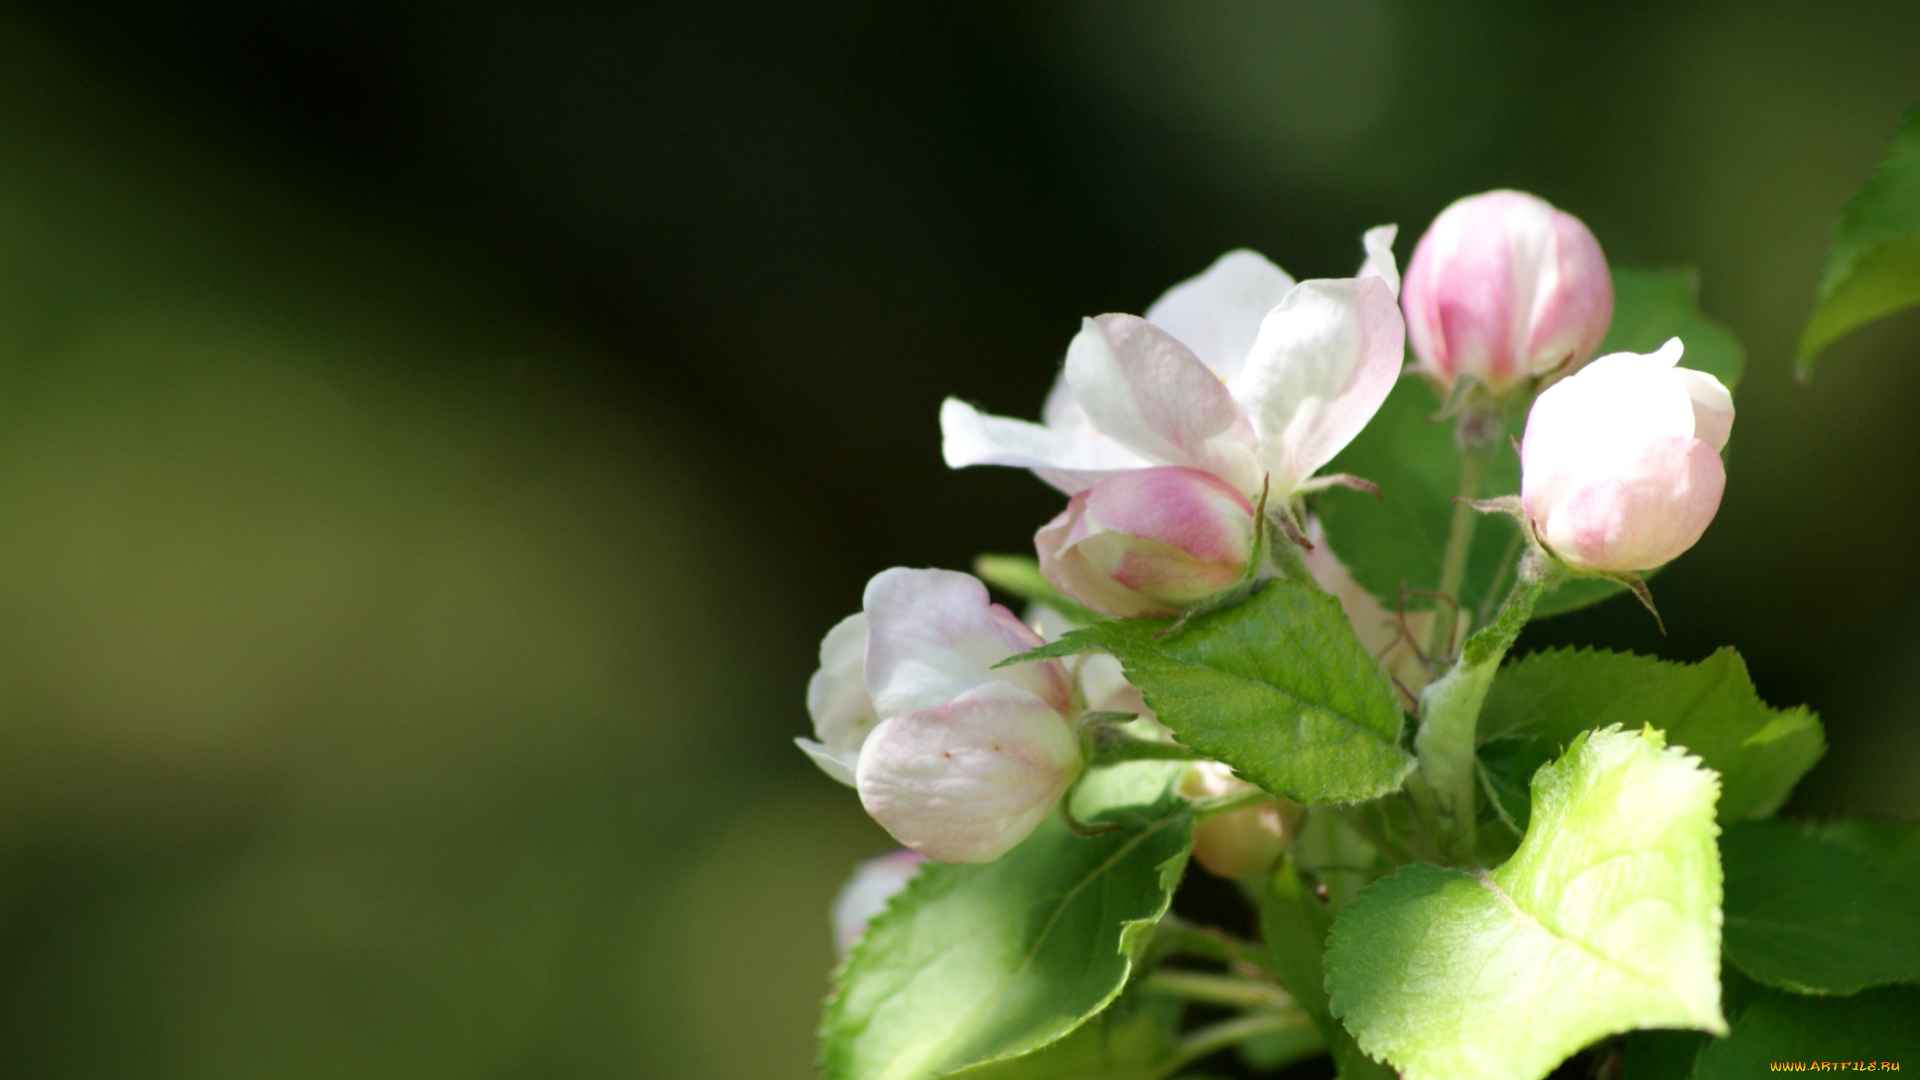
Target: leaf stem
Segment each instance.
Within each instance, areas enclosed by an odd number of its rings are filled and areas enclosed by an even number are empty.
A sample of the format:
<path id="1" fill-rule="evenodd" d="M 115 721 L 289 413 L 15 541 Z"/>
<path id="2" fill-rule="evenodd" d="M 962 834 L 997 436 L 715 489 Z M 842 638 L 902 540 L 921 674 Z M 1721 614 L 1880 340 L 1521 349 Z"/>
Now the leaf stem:
<path id="1" fill-rule="evenodd" d="M 1172 970 L 1161 968 L 1144 977 L 1140 983 L 1141 991 L 1232 1008 L 1270 1012 L 1291 1012 L 1300 1010 L 1298 1002 L 1275 983 L 1212 973 Z"/>
<path id="2" fill-rule="evenodd" d="M 1476 848 L 1478 778 L 1475 751 L 1478 715 L 1500 663 L 1526 625 L 1540 598 L 1560 581 L 1566 570 L 1539 550 L 1529 549 L 1522 557 L 1515 586 L 1492 622 L 1467 640 L 1455 667 L 1421 694 L 1421 721 L 1413 743 L 1420 764 L 1406 786 L 1418 809 L 1434 827 L 1454 864 L 1472 862 Z"/>
<path id="3" fill-rule="evenodd" d="M 1305 1029 L 1313 1026 L 1312 1020 L 1304 1014 L 1255 1013 L 1223 1021 L 1195 1031 L 1178 1043 L 1173 1054 L 1151 1076 L 1151 1080 L 1166 1080 L 1190 1064 L 1213 1053 L 1251 1038 L 1270 1033 Z"/>
<path id="4" fill-rule="evenodd" d="M 1454 504 L 1446 547 L 1443 552 L 1438 592 L 1456 600 L 1465 574 L 1479 512 L 1466 501 L 1478 498 L 1480 483 L 1496 446 L 1491 440 L 1476 438 L 1461 440 L 1461 467 L 1458 497 Z M 1427 645 L 1427 656 L 1439 658 L 1446 649 L 1455 627 L 1437 610 Z M 1464 434 L 1470 426 L 1489 426 L 1478 418 L 1462 416 L 1460 429 Z"/>

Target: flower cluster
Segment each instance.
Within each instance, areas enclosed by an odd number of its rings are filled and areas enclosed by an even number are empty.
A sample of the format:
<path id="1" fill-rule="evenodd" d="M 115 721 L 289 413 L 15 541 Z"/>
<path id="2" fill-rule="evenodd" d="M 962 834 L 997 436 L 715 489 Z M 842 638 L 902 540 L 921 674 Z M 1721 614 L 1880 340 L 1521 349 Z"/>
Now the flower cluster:
<path id="1" fill-rule="evenodd" d="M 1435 628 L 1441 610 L 1397 614 L 1355 582 L 1309 515 L 1311 496 L 1337 483 L 1372 490 L 1366 479 L 1322 472 L 1378 412 L 1406 368 L 1426 377 L 1446 399 L 1469 389 L 1502 416 L 1531 401 L 1520 449 L 1523 476 L 1517 511 L 1537 552 L 1571 573 L 1626 574 L 1658 567 L 1695 543 L 1716 511 L 1724 481 L 1720 458 L 1734 417 L 1729 392 L 1710 375 L 1677 367 L 1679 340 L 1647 356 L 1619 352 L 1585 364 L 1606 334 L 1614 301 L 1607 263 L 1586 226 L 1534 196 L 1502 190 L 1464 199 L 1444 211 L 1416 246 L 1402 293 L 1390 225 L 1367 231 L 1356 276 L 1297 282 L 1257 252 L 1233 250 L 1137 315 L 1105 314 L 1083 320 L 1038 423 L 989 415 L 950 398 L 940 412 L 947 464 L 1025 467 L 1070 498 L 1034 538 L 1038 572 L 1084 616 L 1190 616 L 1271 575 L 1307 578 L 1338 598 L 1357 635 L 1414 708 L 1434 661 L 1416 643 L 1456 640 L 1472 620 Z M 1023 623 L 966 573 L 894 568 L 869 582 L 861 611 L 828 632 L 807 698 L 817 738 L 799 743 L 828 774 L 855 787 L 867 811 L 906 847 L 938 862 L 989 862 L 1024 840 L 1096 759 L 1091 728 L 1150 713 L 1108 657 L 1005 662 L 1039 647 L 1065 627 Z M 1290 825 L 1277 803 L 1212 820 L 1198 850 L 1203 865 L 1235 878 L 1264 870 L 1282 851 Z M 1246 785 L 1217 762 L 1200 761 L 1183 789 L 1194 798 L 1220 797 Z"/>

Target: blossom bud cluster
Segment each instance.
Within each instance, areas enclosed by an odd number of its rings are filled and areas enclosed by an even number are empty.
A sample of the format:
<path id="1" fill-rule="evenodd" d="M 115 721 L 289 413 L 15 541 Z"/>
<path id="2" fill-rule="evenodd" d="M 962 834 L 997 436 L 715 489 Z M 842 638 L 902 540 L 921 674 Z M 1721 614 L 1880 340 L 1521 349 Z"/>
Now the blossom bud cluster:
<path id="1" fill-rule="evenodd" d="M 1445 392 L 1463 384 L 1517 405 L 1537 393 L 1524 432 L 1520 505 L 1531 540 L 1576 572 L 1619 574 L 1656 567 L 1693 545 L 1714 515 L 1725 480 L 1719 457 L 1732 425 L 1731 395 L 1713 376 L 1677 367 L 1678 340 L 1647 356 L 1619 352 L 1580 367 L 1605 338 L 1615 298 L 1600 246 L 1580 221 L 1528 194 L 1497 190 L 1449 206 L 1415 248 L 1402 296 L 1390 225 L 1368 231 L 1355 277 L 1297 282 L 1256 252 L 1232 251 L 1137 315 L 1107 314 L 1083 320 L 1038 423 L 989 415 L 951 398 L 941 408 L 945 461 L 954 468 L 986 464 L 1026 468 L 1069 497 L 1063 510 L 1034 536 L 1039 572 L 1068 598 L 1100 616 L 1182 615 L 1276 569 L 1265 556 L 1274 544 L 1300 544 L 1302 557 L 1283 561 L 1338 598 L 1360 641 L 1392 677 L 1410 709 L 1432 670 L 1416 642 L 1459 639 L 1472 618 L 1435 629 L 1436 614 L 1393 615 L 1336 560 L 1302 499 L 1346 478 L 1319 474 L 1371 421 L 1400 377 L 1409 343 L 1423 375 Z M 1068 629 L 1053 616 L 1031 627 L 991 600 L 982 582 L 955 571 L 890 569 L 868 583 L 861 610 L 827 633 L 807 699 L 816 737 L 798 742 L 829 775 L 856 788 L 867 811 L 909 850 L 939 862 L 989 862 L 1019 843 L 1058 805 L 1090 763 L 1080 729 L 1090 713 L 1151 714 L 1110 656 L 1002 664 Z M 1208 819 L 1196 833 L 1196 859 L 1229 878 L 1265 871 L 1285 849 L 1293 823 L 1276 802 Z M 909 855 L 864 871 L 876 884 L 846 893 L 847 926 L 863 925 L 870 908 L 915 871 Z M 1218 762 L 1198 762 L 1182 784 L 1190 798 L 1227 797 L 1247 787 Z"/>

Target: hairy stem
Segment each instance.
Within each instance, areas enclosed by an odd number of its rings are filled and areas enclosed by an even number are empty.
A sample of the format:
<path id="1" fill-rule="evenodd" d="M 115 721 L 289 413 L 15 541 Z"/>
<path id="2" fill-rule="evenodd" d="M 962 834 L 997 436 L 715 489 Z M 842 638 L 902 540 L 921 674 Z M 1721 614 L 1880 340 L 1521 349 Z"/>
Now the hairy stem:
<path id="1" fill-rule="evenodd" d="M 1459 492 L 1452 512 L 1447 543 L 1443 553 L 1438 592 L 1456 600 L 1464 577 L 1479 513 L 1464 500 L 1477 499 L 1482 478 L 1493 453 L 1495 444 L 1482 438 L 1463 439 Z M 1444 617 L 1444 608 L 1437 610 L 1427 645 L 1427 656 L 1439 658 L 1447 648 L 1454 629 L 1452 621 Z"/>
<path id="2" fill-rule="evenodd" d="M 1565 571 L 1541 553 L 1529 550 L 1522 558 L 1515 585 L 1493 622 L 1467 640 L 1458 663 L 1446 676 L 1425 688 L 1421 696 L 1421 720 L 1414 742 L 1419 764 L 1407 788 L 1421 814 L 1432 824 L 1453 863 L 1472 862 L 1476 846 L 1476 807 L 1477 781 L 1475 745 L 1478 715 L 1500 663 L 1528 621 L 1540 598 L 1556 584 Z"/>
<path id="3" fill-rule="evenodd" d="M 1140 984 L 1141 991 L 1232 1008 L 1273 1012 L 1299 1011 L 1300 1005 L 1275 983 L 1210 973 L 1172 970 L 1162 968 L 1144 977 Z"/>

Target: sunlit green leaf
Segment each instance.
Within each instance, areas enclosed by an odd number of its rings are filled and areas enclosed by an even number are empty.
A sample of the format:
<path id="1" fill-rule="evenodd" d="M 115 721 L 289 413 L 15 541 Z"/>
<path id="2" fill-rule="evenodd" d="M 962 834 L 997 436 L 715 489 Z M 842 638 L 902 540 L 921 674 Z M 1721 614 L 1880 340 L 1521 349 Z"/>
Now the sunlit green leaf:
<path id="1" fill-rule="evenodd" d="M 1826 751 L 1820 720 L 1805 707 L 1777 711 L 1759 700 L 1739 653 L 1723 648 L 1698 664 L 1681 664 L 1622 653 L 1587 650 L 1558 650 L 1533 654 L 1505 666 L 1494 684 L 1481 712 L 1482 763 L 1492 775 L 1496 789 L 1523 785 L 1540 761 L 1538 742 L 1524 755 L 1502 736 L 1543 740 L 1554 749 L 1569 744 L 1581 731 L 1618 724 L 1634 727 L 1649 725 L 1665 732 L 1668 743 L 1683 747 L 1722 775 L 1719 817 L 1724 822 L 1766 817 L 1779 808 L 1798 780 Z"/>
<path id="2" fill-rule="evenodd" d="M 1031 1052 L 1062 1038 L 1106 1007 L 1121 991 L 1144 933 L 1166 912 L 1191 846 L 1191 819 L 1186 803 L 1168 790 L 1164 763 L 1149 763 L 1160 769 L 1156 797 L 1148 803 L 1103 808 L 1083 798 L 1075 807 L 1088 820 L 1118 824 L 1120 829 L 1093 837 L 1074 836 L 1058 817 L 1050 818 L 1028 840 L 995 862 L 976 865 L 928 865 L 870 926 L 840 972 L 821 1028 L 821 1070 L 829 1080 L 920 1080 Z M 1139 784 L 1117 783 L 1111 789 L 1120 795 L 1138 795 Z"/>
<path id="3" fill-rule="evenodd" d="M 1728 961 L 1762 983 L 1800 992 L 1850 994 L 1868 986 L 1920 981 L 1920 895 L 1896 882 L 1855 853 L 1777 820 L 1732 826 L 1720 842 L 1726 872 L 1725 947 Z"/>
<path id="4" fill-rule="evenodd" d="M 1155 618 L 1111 620 L 1069 634 L 1059 642 L 1024 655 L 1031 658 L 1103 651 L 1115 656 L 1157 717 L 1189 748 L 1229 764 L 1242 777 L 1270 791 L 1304 802 L 1351 802 L 1374 798 L 1398 789 L 1414 762 L 1400 744 L 1403 718 L 1388 677 L 1359 642 L 1337 601 L 1310 584 L 1274 579 L 1241 604 L 1198 617 L 1170 634 L 1171 619 Z"/>
<path id="5" fill-rule="evenodd" d="M 1394 1064 L 1408 1080 L 1539 1080 L 1569 1055 L 1603 1035 L 1646 1027 L 1694 1028 L 1723 1033 L 1719 979 L 1720 871 L 1714 841 L 1715 775 L 1648 728 L 1634 733 L 1613 729 L 1580 735 L 1562 758 L 1534 776 L 1532 826 L 1512 860 L 1488 875 L 1418 863 L 1374 884 L 1342 912 L 1331 933 L 1327 961 L 1332 1010 L 1354 1033 L 1363 1049 Z"/>
<path id="6" fill-rule="evenodd" d="M 1875 173 L 1844 205 L 1827 253 L 1815 310 L 1802 335 L 1796 367 L 1803 378 L 1810 376 L 1816 355 L 1830 343 L 1856 327 L 1920 302 L 1920 105 L 1906 113 Z"/>

